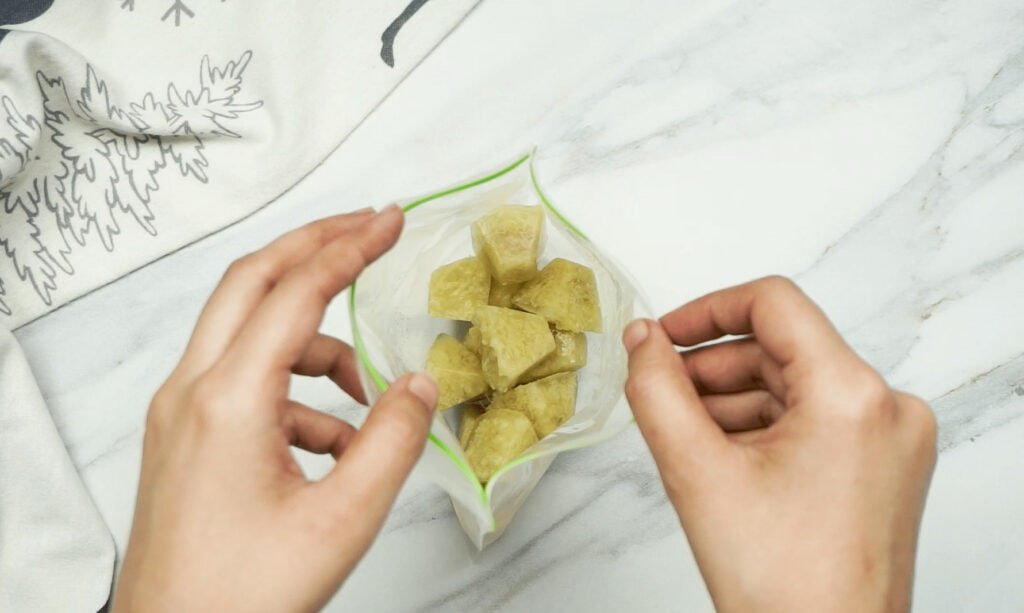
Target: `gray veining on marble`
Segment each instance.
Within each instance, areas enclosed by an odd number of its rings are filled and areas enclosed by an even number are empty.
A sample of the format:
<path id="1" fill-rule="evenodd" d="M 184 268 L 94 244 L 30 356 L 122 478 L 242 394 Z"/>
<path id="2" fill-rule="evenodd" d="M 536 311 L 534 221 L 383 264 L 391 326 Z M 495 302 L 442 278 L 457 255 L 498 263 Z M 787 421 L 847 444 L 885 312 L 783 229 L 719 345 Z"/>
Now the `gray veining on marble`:
<path id="1" fill-rule="evenodd" d="M 1024 463 L 1024 281 L 1024 7 L 1014 0 L 884 2 L 776 1 L 597 3 L 575 0 L 543 7 L 511 0 L 486 0 L 321 167 L 283 198 L 239 224 L 182 250 L 17 331 L 66 442 L 121 548 L 127 539 L 147 400 L 175 363 L 203 301 L 229 262 L 308 219 L 432 190 L 492 167 L 537 144 L 542 178 L 554 202 L 637 277 L 659 312 L 714 288 L 770 273 L 792 274 L 832 317 L 854 347 L 895 384 L 929 399 L 939 418 L 942 453 L 922 532 L 917 598 L 920 611 L 1012 610 L 1024 600 L 1019 577 L 1024 571 L 1024 489 L 1013 489 Z M 710 610 L 710 602 L 642 440 L 634 430 L 601 447 L 559 457 L 503 538 L 480 554 L 467 544 L 441 491 L 415 477 L 404 491 L 380 539 L 331 606 L 367 610 Z M 295 380 L 296 398 L 358 422 L 363 412 L 322 381 Z M 326 321 L 327 332 L 347 336 L 343 305 L 335 303 Z M 303 455 L 303 465 L 315 475 L 329 464 Z"/>

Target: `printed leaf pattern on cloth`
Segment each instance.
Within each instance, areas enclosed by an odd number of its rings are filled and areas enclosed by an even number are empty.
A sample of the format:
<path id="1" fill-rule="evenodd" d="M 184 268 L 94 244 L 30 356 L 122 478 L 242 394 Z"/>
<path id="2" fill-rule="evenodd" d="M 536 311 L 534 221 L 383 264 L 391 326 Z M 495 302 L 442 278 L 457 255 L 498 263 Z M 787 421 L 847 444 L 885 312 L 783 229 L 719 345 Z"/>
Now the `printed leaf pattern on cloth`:
<path id="1" fill-rule="evenodd" d="M 168 85 L 165 99 L 148 92 L 140 101 L 118 106 L 112 99 L 106 85 L 91 65 L 86 65 L 85 83 L 79 90 L 70 89 L 63 78 L 37 71 L 36 79 L 42 99 L 42 115 L 21 112 L 9 96 L 0 96 L 0 252 L 12 262 L 18 282 L 28 283 L 43 302 L 50 306 L 60 275 L 73 275 L 72 249 L 97 239 L 107 251 L 113 251 L 123 223 L 134 223 L 155 237 L 158 231 L 152 199 L 160 187 L 159 177 L 167 170 L 206 184 L 209 166 L 203 141 L 210 138 L 240 138 L 240 134 L 229 126 L 242 114 L 261 108 L 261 100 L 240 100 L 244 72 L 253 55 L 250 51 L 218 68 L 206 56 L 201 60 L 198 85 L 190 88 L 173 83 Z M 4 300 L 6 279 L 0 278 L 0 312 L 11 316 L 12 310 Z"/>
<path id="2" fill-rule="evenodd" d="M 182 0 L 171 0 L 170 5 L 162 15 L 161 21 L 167 21 L 173 18 L 174 26 L 181 26 L 182 17 L 195 18 L 195 12 Z M 121 8 L 130 11 L 134 11 L 136 0 L 117 0 L 120 4 Z M 219 0 L 224 3 L 227 0 Z"/>

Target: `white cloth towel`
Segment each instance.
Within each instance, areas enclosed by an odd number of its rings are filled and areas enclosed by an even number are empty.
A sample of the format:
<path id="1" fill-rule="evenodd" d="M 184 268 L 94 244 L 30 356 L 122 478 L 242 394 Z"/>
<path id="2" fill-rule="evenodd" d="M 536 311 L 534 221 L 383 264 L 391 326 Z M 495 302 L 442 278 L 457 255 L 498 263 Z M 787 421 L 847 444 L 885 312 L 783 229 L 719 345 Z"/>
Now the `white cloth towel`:
<path id="1" fill-rule="evenodd" d="M 478 0 L 374 0 L 305 0 L 300 3 L 275 0 L 108 0 L 84 3 L 80 0 L 0 0 L 0 75 L 0 611 L 96 611 L 107 599 L 115 557 L 111 539 L 76 473 L 22 355 L 6 328 L 15 328 L 99 286 L 249 214 L 287 190 L 325 158 L 474 6 Z"/>
<path id="2" fill-rule="evenodd" d="M 0 612 L 97 612 L 107 600 L 111 584 L 115 553 L 113 540 L 80 479 L 60 438 L 23 354 L 10 332 L 0 328 L 0 487 Z"/>
<path id="3" fill-rule="evenodd" d="M 0 324 L 12 329 L 80 295 L 249 214 L 287 190 L 328 155 L 475 4 L 477 0 L 305 0 L 291 3 L 278 0 L 107 0 L 92 2 L 77 0 L 0 0 L 0 22 L 20 21 L 0 34 Z"/>

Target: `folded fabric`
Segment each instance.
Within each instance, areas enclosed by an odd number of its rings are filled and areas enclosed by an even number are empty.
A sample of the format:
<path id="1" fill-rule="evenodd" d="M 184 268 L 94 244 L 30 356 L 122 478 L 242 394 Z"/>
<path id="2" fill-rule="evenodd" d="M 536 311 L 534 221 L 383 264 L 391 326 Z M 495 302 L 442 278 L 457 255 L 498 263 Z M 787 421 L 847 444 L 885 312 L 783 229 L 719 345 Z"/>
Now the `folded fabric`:
<path id="1" fill-rule="evenodd" d="M 476 0 L 379 0 L 372 2 L 309 0 L 299 3 L 264 0 L 201 2 L 197 0 L 111 1 L 84 4 L 76 0 L 0 2 L 0 44 L 0 324 L 12 329 L 94 288 L 245 216 L 285 191 L 326 157 L 475 4 Z"/>
<path id="2" fill-rule="evenodd" d="M 0 611 L 19 612 L 42 611 L 98 611 L 107 601 L 114 567 L 115 551 L 113 540 L 81 481 L 61 440 L 26 361 L 14 338 L 7 330 L 0 328 Z"/>
<path id="3" fill-rule="evenodd" d="M 76 473 L 24 360 L 7 328 L 16 327 L 76 297 L 249 214 L 291 187 L 330 153 L 475 4 L 477 0 L 380 0 L 373 2 L 314 0 L 295 3 L 272 0 L 178 0 L 83 2 L 75 0 L 0 0 L 0 69 L 0 611 L 95 611 L 107 601 L 114 561 L 113 543 Z"/>

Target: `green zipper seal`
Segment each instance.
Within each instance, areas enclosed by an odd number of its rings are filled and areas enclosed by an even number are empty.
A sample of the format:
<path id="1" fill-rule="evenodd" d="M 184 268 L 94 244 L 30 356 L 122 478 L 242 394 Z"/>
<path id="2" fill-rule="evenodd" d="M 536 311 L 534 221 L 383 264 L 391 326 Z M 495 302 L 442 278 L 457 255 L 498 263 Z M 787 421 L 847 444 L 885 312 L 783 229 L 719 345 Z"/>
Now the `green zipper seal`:
<path id="1" fill-rule="evenodd" d="M 484 184 L 508 174 L 529 160 L 528 166 L 532 187 L 544 206 L 566 227 L 580 238 L 589 242 L 589 238 L 553 205 L 540 186 L 535 170 L 534 163 L 536 148 L 529 153 L 523 155 L 507 166 L 491 174 L 414 200 L 403 206 L 403 211 L 407 213 L 428 202 Z M 487 510 L 492 532 L 497 525 L 490 507 L 490 497 L 493 485 L 501 475 L 524 463 L 554 453 L 549 451 L 536 452 L 518 457 L 499 469 L 489 481 L 486 488 L 481 485 L 474 472 L 457 454 L 435 435 L 431 432 L 428 436 L 428 440 L 450 459 L 475 487 L 482 502 Z M 372 362 L 368 354 L 356 317 L 356 290 L 357 282 L 353 282 L 349 290 L 349 313 L 356 354 L 360 362 L 365 368 L 376 388 L 382 393 L 388 389 L 389 383 Z M 616 435 L 617 431 L 606 438 L 587 444 L 567 448 L 562 451 L 568 451 L 595 445 Z"/>
<path id="2" fill-rule="evenodd" d="M 522 163 L 531 158 L 532 152 L 522 156 L 508 166 L 491 174 L 467 183 L 456 186 L 415 200 L 404 206 L 402 211 L 409 212 L 423 204 L 442 197 L 481 185 L 504 175 L 519 167 Z M 532 160 L 531 162 L 531 177 L 532 175 Z"/>
<path id="3" fill-rule="evenodd" d="M 353 282 L 349 290 L 349 303 L 350 325 L 352 329 L 356 354 L 360 361 L 367 370 L 374 384 L 381 393 L 387 390 L 388 386 L 387 381 L 371 361 L 365 348 L 364 342 L 356 320 L 356 282 Z"/>
<path id="4" fill-rule="evenodd" d="M 389 383 L 372 362 L 369 356 L 356 320 L 356 282 L 350 287 L 349 304 L 350 324 L 352 329 L 356 355 L 369 374 L 373 383 L 380 393 L 384 393 L 389 387 Z M 431 431 L 428 435 L 428 440 L 443 452 L 476 487 L 478 495 L 483 503 L 489 508 L 489 499 L 483 488 L 472 469 L 452 450 Z M 493 530 L 495 521 L 491 515 L 491 525 Z"/>
<path id="5" fill-rule="evenodd" d="M 547 197 L 541 188 L 534 167 L 533 152 L 527 157 L 530 157 L 529 169 L 531 182 L 535 191 L 547 209 L 561 222 L 574 233 L 581 238 L 589 242 L 589 238 L 554 206 Z"/>

